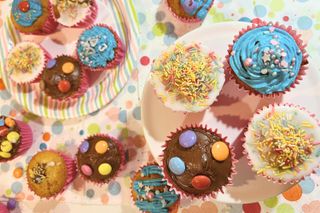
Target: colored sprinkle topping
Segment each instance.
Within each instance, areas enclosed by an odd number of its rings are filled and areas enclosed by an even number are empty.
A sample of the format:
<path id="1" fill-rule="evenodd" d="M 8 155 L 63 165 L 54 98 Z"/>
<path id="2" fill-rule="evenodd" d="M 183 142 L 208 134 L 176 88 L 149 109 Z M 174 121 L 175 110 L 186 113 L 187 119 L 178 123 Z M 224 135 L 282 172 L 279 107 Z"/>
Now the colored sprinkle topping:
<path id="1" fill-rule="evenodd" d="M 272 112 L 267 114 L 263 120 L 256 123 L 257 127 L 254 133 L 256 140 L 256 145 L 261 157 L 269 165 L 265 168 L 261 168 L 260 172 L 267 168 L 274 168 L 278 174 L 285 170 L 292 169 L 300 165 L 309 158 L 314 148 L 313 145 L 314 140 L 313 136 L 307 133 L 306 129 L 315 127 L 307 121 L 299 122 L 293 119 L 294 115 L 283 112 Z"/>
<path id="2" fill-rule="evenodd" d="M 39 163 L 41 164 L 37 164 L 37 166 L 33 168 L 32 169 L 32 175 L 31 173 L 32 180 L 34 183 L 39 184 L 43 182 L 46 178 L 46 166 L 48 166 L 44 163 Z"/>
<path id="3" fill-rule="evenodd" d="M 206 54 L 201 51 L 200 47 L 196 44 L 186 46 L 182 44 L 177 44 L 173 49 L 161 55 L 159 59 L 155 61 L 153 70 L 155 70 L 153 74 L 159 77 L 166 90 L 172 95 L 176 95 L 177 99 L 188 103 L 201 105 L 205 104 L 209 97 L 209 93 L 218 86 L 218 73 L 214 72 L 212 63 L 215 58 L 214 54 Z"/>
<path id="4" fill-rule="evenodd" d="M 90 4 L 90 0 L 54 0 L 53 4 L 56 5 L 59 11 L 63 12 L 67 11 L 71 9 L 77 9 L 78 7 L 87 8 Z"/>

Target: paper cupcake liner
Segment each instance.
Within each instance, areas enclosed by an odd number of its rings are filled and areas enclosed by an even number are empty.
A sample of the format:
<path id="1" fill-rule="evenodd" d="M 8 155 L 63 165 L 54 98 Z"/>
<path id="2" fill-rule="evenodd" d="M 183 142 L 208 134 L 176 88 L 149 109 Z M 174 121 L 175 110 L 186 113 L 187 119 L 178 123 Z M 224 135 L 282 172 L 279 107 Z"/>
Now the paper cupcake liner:
<path id="1" fill-rule="evenodd" d="M 228 142 L 226 142 L 227 137 L 222 137 L 222 135 L 218 133 L 217 128 L 213 131 L 212 129 L 207 127 L 207 125 L 203 126 L 201 123 L 199 127 L 199 125 L 195 124 L 196 125 L 190 125 L 183 127 L 178 128 L 175 132 L 171 132 L 170 135 L 163 146 L 163 153 L 167 147 L 167 144 L 170 142 L 173 135 L 178 132 L 181 132 L 188 129 L 193 128 L 201 129 L 215 135 L 221 139 L 220 141 L 222 141 L 228 144 L 230 152 L 232 165 L 230 169 L 230 174 L 225 185 L 222 185 L 215 190 L 211 192 L 197 195 L 186 192 L 179 188 L 174 182 L 170 176 L 167 170 L 167 165 L 163 154 L 161 154 L 162 161 L 162 165 L 164 176 L 167 181 L 169 186 L 176 191 L 176 193 L 182 196 L 190 197 L 192 199 L 197 199 L 208 200 L 215 199 L 218 192 L 224 193 L 223 189 L 222 188 L 226 186 L 232 185 L 232 177 L 236 174 L 235 165 L 238 161 L 237 159 L 236 161 L 234 149 Z"/>
<path id="2" fill-rule="evenodd" d="M 103 186 L 101 185 L 107 184 L 111 181 L 115 180 L 118 176 L 120 171 L 121 171 L 124 169 L 126 161 L 125 157 L 125 153 L 124 148 L 122 144 L 119 140 L 114 137 L 107 134 L 103 134 L 101 133 L 99 134 L 95 134 L 90 136 L 83 140 L 84 141 L 94 137 L 103 137 L 111 139 L 117 146 L 120 155 L 121 161 L 119 169 L 116 171 L 114 175 L 107 180 L 102 182 L 92 180 L 81 173 L 81 169 L 79 167 L 78 163 L 76 163 L 77 168 L 79 172 L 81 178 L 85 181 L 86 181 L 90 182 L 98 186 Z M 79 153 L 80 149 L 80 147 L 78 150 Z"/>
<path id="3" fill-rule="evenodd" d="M 3 213 L 10 213 L 7 207 L 7 206 L 0 202 L 0 212 Z"/>
<path id="4" fill-rule="evenodd" d="M 125 57 L 126 52 L 126 48 L 119 36 L 111 27 L 105 24 L 95 24 L 85 30 L 90 30 L 92 27 L 97 26 L 103 27 L 109 29 L 113 34 L 117 42 L 117 47 L 115 51 L 115 55 L 113 60 L 108 62 L 106 67 L 102 67 L 94 68 L 86 65 L 82 63 L 78 54 L 77 49 L 76 51 L 76 55 L 84 70 L 88 72 L 92 71 L 93 72 L 99 72 L 106 71 L 106 70 L 114 68 L 122 63 Z"/>
<path id="5" fill-rule="evenodd" d="M 294 177 L 293 178 L 289 180 L 285 180 L 268 175 L 263 172 L 257 174 L 261 176 L 266 178 L 269 181 L 280 184 L 294 184 L 300 181 L 305 179 L 305 177 L 311 175 L 312 173 L 316 173 L 316 171 L 320 168 L 320 164 L 319 164 L 314 168 L 306 175 L 300 178 Z M 306 108 L 300 106 L 287 103 L 283 104 L 271 104 L 262 108 L 258 110 L 255 114 L 260 114 L 265 110 L 267 110 L 271 108 L 276 107 L 282 106 L 295 108 L 303 111 L 308 113 L 310 117 L 312 117 L 318 124 L 318 126 L 320 126 L 320 122 L 316 119 L 315 114 L 310 113 Z M 248 160 L 248 165 L 251 166 L 253 171 L 256 172 L 258 171 L 254 168 L 254 163 L 252 159 L 250 158 L 249 154 L 245 145 L 246 141 L 246 138 L 249 133 L 249 132 L 248 128 L 244 128 L 244 135 L 243 142 L 242 147 L 243 145 L 243 153 L 246 157 Z M 248 125 L 248 127 L 251 125 L 253 120 L 253 116 Z"/>
<path id="6" fill-rule="evenodd" d="M 287 27 L 277 22 L 273 24 L 271 21 L 270 23 L 263 21 L 259 21 L 242 29 L 239 34 L 234 36 L 233 44 L 229 45 L 228 51 L 228 55 L 225 57 L 226 59 L 224 66 L 225 71 L 229 74 L 230 78 L 236 82 L 240 89 L 243 89 L 249 92 L 250 96 L 252 94 L 262 97 L 273 97 L 282 95 L 286 93 L 286 92 L 290 92 L 291 88 L 295 88 L 295 86 L 299 84 L 299 82 L 303 77 L 305 75 L 308 68 L 308 55 L 306 51 L 306 44 L 303 44 L 301 37 L 301 35 L 296 32 L 291 26 Z M 231 56 L 233 51 L 233 46 L 236 41 L 243 35 L 248 32 L 256 28 L 265 26 L 269 26 L 271 24 L 274 28 L 279 28 L 285 31 L 291 35 L 300 49 L 302 53 L 302 61 L 300 69 L 296 78 L 294 82 L 287 88 L 283 91 L 277 92 L 270 94 L 264 94 L 260 93 L 249 86 L 240 80 L 234 72 L 229 62 Z"/>
<path id="7" fill-rule="evenodd" d="M 180 21 L 186 23 L 198 23 L 204 21 L 196 17 L 192 17 L 186 18 L 188 17 L 182 17 L 175 13 L 173 9 L 174 8 L 171 8 L 168 2 L 168 1 L 172 1 L 170 0 L 165 0 L 165 4 L 168 9 L 172 15 L 174 17 Z M 208 10 L 209 13 L 210 9 L 214 3 L 214 0 L 213 0 Z M 183 10 L 183 8 L 180 9 Z"/>
<path id="8" fill-rule="evenodd" d="M 139 174 L 144 167 L 149 166 L 158 166 L 163 170 L 160 165 L 156 162 L 148 162 L 148 163 L 144 165 L 139 167 L 139 170 L 137 170 L 132 178 L 130 178 L 131 180 L 130 188 L 131 194 L 131 199 L 134 203 L 134 206 L 137 199 L 134 198 L 133 193 L 133 182 L 138 178 Z M 177 194 L 179 197 L 177 201 L 169 208 L 169 213 L 177 213 L 179 209 L 180 200 L 180 196 L 181 195 Z M 139 211 L 141 211 L 138 207 Z M 163 178 L 164 180 L 164 177 Z"/>

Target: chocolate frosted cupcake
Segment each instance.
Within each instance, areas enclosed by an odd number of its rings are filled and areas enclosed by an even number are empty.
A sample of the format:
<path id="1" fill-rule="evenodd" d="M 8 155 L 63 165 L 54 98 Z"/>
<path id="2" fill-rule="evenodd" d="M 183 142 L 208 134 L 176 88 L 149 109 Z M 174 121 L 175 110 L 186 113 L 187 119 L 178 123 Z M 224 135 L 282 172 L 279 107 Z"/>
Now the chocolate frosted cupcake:
<path id="1" fill-rule="evenodd" d="M 139 210 L 147 213 L 160 212 L 164 212 L 173 213 L 178 211 L 180 197 L 173 191 L 175 190 L 170 190 L 170 186 L 167 185 L 167 182 L 164 178 L 162 170 L 157 164 L 151 164 L 144 166 L 136 173 L 132 179 L 131 190 L 132 198 Z"/>
<path id="2" fill-rule="evenodd" d="M 201 126 L 199 127 L 188 127 L 177 130 L 176 132 L 171 134 L 166 142 L 164 151 L 163 152 L 163 166 L 165 177 L 174 188 L 179 192 L 187 196 L 202 198 L 208 196 L 215 197 L 215 192 L 222 191 L 222 187 L 230 183 L 232 173 L 234 173 L 234 155 L 229 145 L 219 134 Z"/>
<path id="3" fill-rule="evenodd" d="M 77 155 L 77 161 L 78 169 L 81 175 L 84 179 L 95 183 L 102 184 L 108 183 L 111 180 L 117 176 L 118 171 L 122 169 L 125 161 L 123 149 L 121 143 L 114 138 L 107 135 L 101 135 L 97 135 L 91 136 L 82 142 L 79 148 Z"/>
<path id="4" fill-rule="evenodd" d="M 89 86 L 87 76 L 85 72 L 81 68 L 77 60 L 72 57 L 68 56 L 60 56 L 56 58 L 48 61 L 45 69 L 42 75 L 42 79 L 40 83 L 41 89 L 49 96 L 54 99 L 67 100 L 72 98 L 76 98 L 84 94 Z"/>

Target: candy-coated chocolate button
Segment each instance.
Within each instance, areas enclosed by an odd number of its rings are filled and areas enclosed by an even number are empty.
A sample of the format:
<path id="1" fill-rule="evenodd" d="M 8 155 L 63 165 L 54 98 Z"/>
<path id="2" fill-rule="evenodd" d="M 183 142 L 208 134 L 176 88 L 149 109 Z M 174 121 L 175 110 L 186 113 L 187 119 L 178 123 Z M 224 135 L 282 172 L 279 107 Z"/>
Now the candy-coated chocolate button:
<path id="1" fill-rule="evenodd" d="M 95 146 L 95 149 L 97 153 L 102 154 L 106 153 L 108 149 L 108 143 L 106 141 L 102 140 L 100 141 L 98 141 Z"/>
<path id="2" fill-rule="evenodd" d="M 56 64 L 57 61 L 54 59 L 52 59 L 48 61 L 46 67 L 49 69 L 53 68 Z"/>
<path id="3" fill-rule="evenodd" d="M 0 148 L 1 150 L 2 151 L 7 153 L 11 151 L 12 149 L 12 144 L 8 141 L 3 141 L 1 144 Z"/>
<path id="4" fill-rule="evenodd" d="M 20 11 L 24 12 L 28 12 L 30 8 L 30 5 L 28 1 L 22 1 L 21 3 L 20 1 L 18 8 L 19 6 Z"/>
<path id="5" fill-rule="evenodd" d="M 112 170 L 112 169 L 111 165 L 107 163 L 105 163 L 101 164 L 98 168 L 98 170 L 100 174 L 105 176 L 110 174 Z"/>
<path id="6" fill-rule="evenodd" d="M 179 143 L 182 147 L 186 148 L 190 148 L 191 147 L 195 144 L 197 140 L 197 136 L 195 132 L 191 130 L 186 130 L 188 131 L 184 131 L 179 137 Z"/>
<path id="7" fill-rule="evenodd" d="M 58 84 L 58 88 L 60 92 L 65 93 L 66 93 L 70 90 L 71 86 L 70 82 L 66 80 L 61 80 Z"/>
<path id="8" fill-rule="evenodd" d="M 184 161 L 180 158 L 178 157 L 174 157 L 169 160 L 169 167 L 170 171 L 176 175 L 180 175 L 184 173 L 185 171 L 185 165 Z"/>
<path id="9" fill-rule="evenodd" d="M 204 175 L 198 175 L 194 177 L 193 178 L 191 182 L 192 186 L 196 189 L 201 190 L 207 189 L 211 184 L 211 179 L 208 177 Z"/>
<path id="10" fill-rule="evenodd" d="M 81 153 L 86 153 L 89 149 L 89 142 L 87 141 L 83 141 L 81 144 L 79 149 Z"/>
<path id="11" fill-rule="evenodd" d="M 5 123 L 4 119 L 0 119 L 0 128 L 2 125 L 3 127 Z"/>
<path id="12" fill-rule="evenodd" d="M 8 141 L 12 142 L 10 143 L 15 143 L 19 140 L 20 136 L 20 134 L 18 132 L 14 131 L 10 132 L 9 132 L 7 136 Z"/>
<path id="13" fill-rule="evenodd" d="M 4 137 L 5 136 L 6 136 L 9 130 L 8 127 L 2 126 L 0 126 L 0 136 Z"/>
<path id="14" fill-rule="evenodd" d="M 73 72 L 75 67 L 74 68 L 74 64 L 70 62 L 67 62 L 62 65 L 62 70 L 65 74 L 69 74 Z"/>
<path id="15" fill-rule="evenodd" d="M 11 157 L 11 154 L 10 153 L 0 152 L 0 157 L 5 158 L 7 159 Z"/>
<path id="16" fill-rule="evenodd" d="M 226 143 L 220 141 L 215 143 L 214 143 L 211 148 L 211 153 L 214 159 L 218 161 L 223 161 L 227 159 L 229 155 L 229 148 Z"/>
<path id="17" fill-rule="evenodd" d="M 89 176 L 91 176 L 93 172 L 90 166 L 89 166 L 85 164 L 81 166 L 81 171 L 84 175 Z"/>
<path id="18" fill-rule="evenodd" d="M 11 127 L 15 126 L 15 122 L 12 118 L 8 117 L 5 119 L 5 122 L 6 126 Z"/>

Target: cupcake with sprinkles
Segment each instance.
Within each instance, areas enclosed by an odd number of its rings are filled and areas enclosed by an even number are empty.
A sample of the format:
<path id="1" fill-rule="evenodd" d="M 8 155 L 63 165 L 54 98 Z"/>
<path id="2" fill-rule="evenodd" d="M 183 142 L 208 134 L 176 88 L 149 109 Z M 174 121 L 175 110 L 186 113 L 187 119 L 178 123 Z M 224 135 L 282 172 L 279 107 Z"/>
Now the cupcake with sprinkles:
<path id="1" fill-rule="evenodd" d="M 162 158 L 163 162 L 163 167 L 165 178 L 174 189 L 183 195 L 193 198 L 202 198 L 211 197 L 215 198 L 215 194 L 219 191 L 223 192 L 223 187 L 231 183 L 231 176 L 235 171 L 234 165 L 236 161 L 232 149 L 222 136 L 215 131 L 202 126 L 191 126 L 182 128 L 171 134 L 165 144 Z"/>
<path id="2" fill-rule="evenodd" d="M 12 22 L 17 30 L 23 33 L 28 34 L 49 34 L 55 32 L 56 28 L 57 28 L 58 24 L 55 20 L 51 12 L 52 6 L 49 0 L 13 0 L 12 5 L 11 14 L 11 18 Z"/>
<path id="3" fill-rule="evenodd" d="M 125 157 L 123 148 L 121 143 L 116 139 L 110 136 L 102 134 L 94 135 L 89 137 L 82 142 L 79 148 L 77 155 L 77 163 L 78 169 L 83 179 L 97 184 L 106 184 L 117 176 L 118 172 L 122 169 L 125 163 Z"/>
<path id="4" fill-rule="evenodd" d="M 110 27 L 105 25 L 99 24 L 100 25 L 95 25 L 84 31 L 80 36 L 77 45 L 77 56 L 79 60 L 85 69 L 89 71 L 104 71 L 108 69 L 114 68 L 119 65 L 124 60 L 125 54 L 125 48 L 120 38 L 116 32 Z"/>
<path id="5" fill-rule="evenodd" d="M 178 212 L 180 197 L 175 191 L 171 189 L 167 182 L 164 178 L 163 172 L 160 166 L 159 167 L 156 163 L 152 163 L 142 167 L 133 177 L 131 184 L 131 193 L 133 201 L 140 211 L 148 213 L 158 212 L 169 213 L 173 213 Z"/>
<path id="6" fill-rule="evenodd" d="M 264 108 L 254 115 L 245 134 L 245 142 L 243 146 L 252 166 L 253 170 L 269 179 L 282 183 L 294 183 L 311 174 L 320 164 L 320 130 L 318 121 L 308 112 L 303 108 L 296 106 L 286 104 L 284 105 L 271 105 Z"/>
<path id="7" fill-rule="evenodd" d="M 211 7 L 212 7 L 214 0 L 166 0 L 167 5 L 169 9 L 176 18 L 184 22 L 199 22 L 203 21 Z"/>
<path id="8" fill-rule="evenodd" d="M 40 75 L 41 75 L 45 67 L 46 63 L 51 57 L 47 51 L 43 49 L 40 45 L 32 42 L 21 42 L 14 47 L 9 53 L 6 60 L 6 70 L 10 79 L 14 82 L 18 84 L 27 84 L 36 82 L 40 79 Z"/>
<path id="9" fill-rule="evenodd" d="M 33 140 L 33 136 L 32 131 L 28 124 L 21 121 L 16 120 L 10 117 L 0 115 L 0 162 L 4 162 L 9 161 L 23 154 L 31 147 Z"/>
<path id="10" fill-rule="evenodd" d="M 154 61 L 151 74 L 151 83 L 153 86 L 157 95 L 164 104 L 167 107 L 175 111 L 192 112 L 196 112 L 204 110 L 210 106 L 215 101 L 221 90 L 224 83 L 224 75 L 223 66 L 218 57 L 213 53 L 208 51 L 199 44 L 195 43 L 189 44 L 179 43 L 172 46 L 167 50 L 161 54 L 161 56 Z"/>
<path id="11" fill-rule="evenodd" d="M 240 33 L 234 40 L 228 51 L 225 70 L 231 73 L 232 78 L 234 78 L 241 88 L 243 88 L 254 94 L 262 96 L 266 96 L 283 94 L 295 86 L 305 73 L 308 63 L 307 58 L 307 54 L 305 50 L 306 46 L 300 38 L 292 28 L 283 26 L 283 25 L 262 22 L 247 27 L 247 29 L 243 29 Z"/>
<path id="12" fill-rule="evenodd" d="M 97 16 L 97 5 L 95 1 L 96 0 L 51 0 L 53 7 L 54 18 L 58 21 L 57 22 L 64 26 L 69 27 L 86 27 L 92 24 L 95 20 Z"/>

